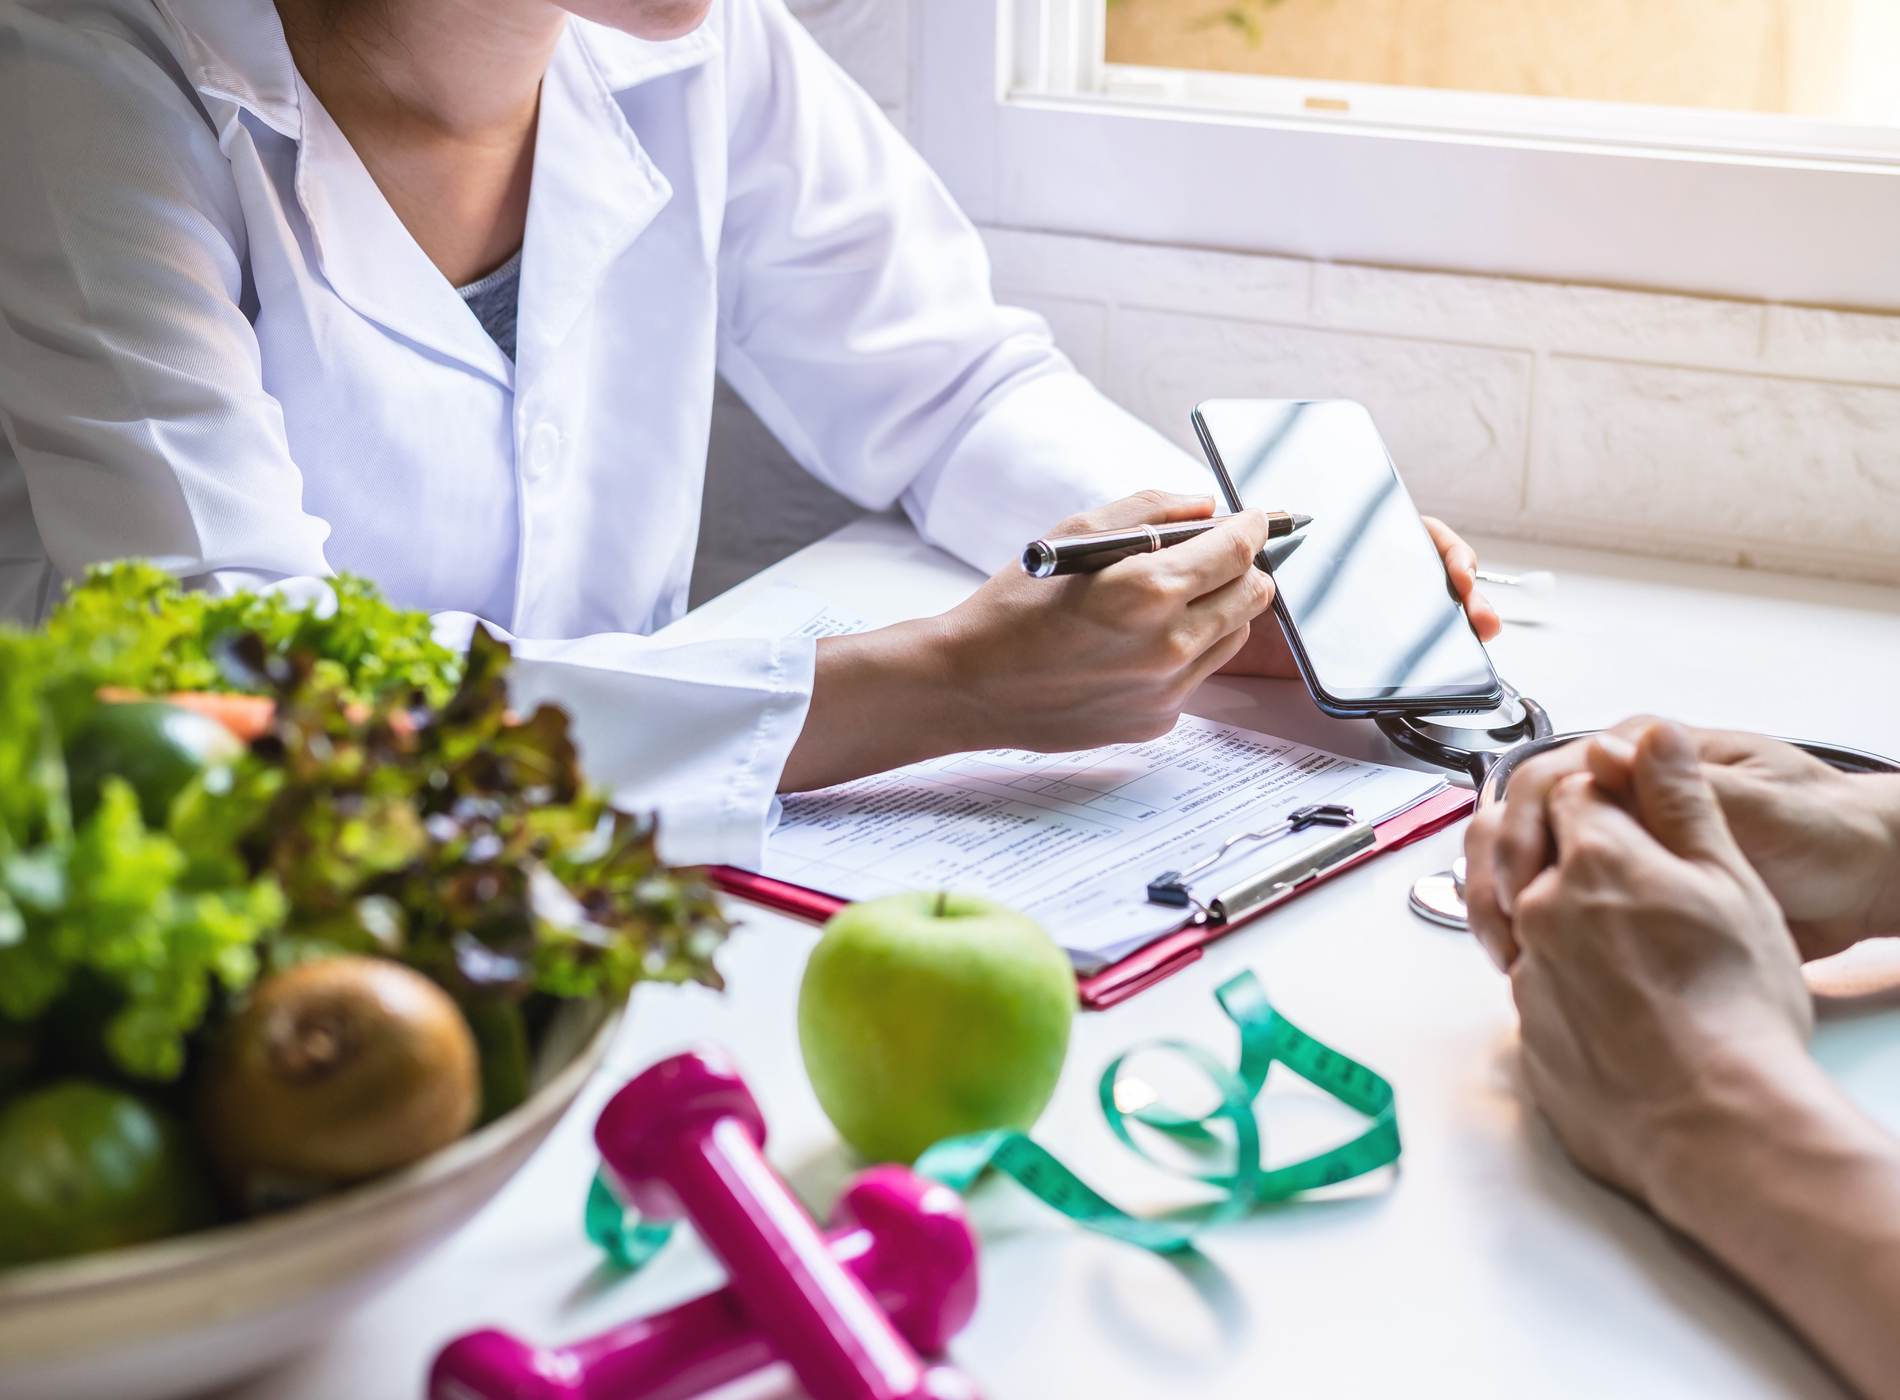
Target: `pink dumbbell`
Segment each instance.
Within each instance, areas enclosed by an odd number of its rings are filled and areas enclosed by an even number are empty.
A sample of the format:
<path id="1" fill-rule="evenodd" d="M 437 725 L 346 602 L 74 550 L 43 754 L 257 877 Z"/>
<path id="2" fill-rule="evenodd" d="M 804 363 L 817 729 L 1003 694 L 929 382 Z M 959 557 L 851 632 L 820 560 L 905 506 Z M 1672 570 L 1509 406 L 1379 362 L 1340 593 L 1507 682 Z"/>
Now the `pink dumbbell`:
<path id="1" fill-rule="evenodd" d="M 595 1137 L 603 1162 L 624 1198 L 650 1219 L 685 1216 L 724 1265 L 734 1294 L 753 1325 L 790 1366 L 813 1400 L 947 1400 L 974 1396 L 973 1386 L 953 1367 L 925 1367 L 860 1281 L 832 1256 L 819 1229 L 762 1156 L 765 1128 L 757 1104 L 732 1066 L 710 1053 L 685 1053 L 662 1062 L 639 1075 L 609 1101 L 596 1124 Z"/>
<path id="2" fill-rule="evenodd" d="M 639 1319 L 567 1348 L 541 1350 L 500 1331 L 485 1330 L 459 1338 L 439 1353 L 430 1375 L 430 1400 L 682 1400 L 736 1380 L 778 1359 L 770 1341 L 753 1326 L 729 1287 L 652 1317 Z M 840 1197 L 829 1252 L 863 1284 L 909 1344 L 924 1354 L 939 1354 L 973 1314 L 977 1290 L 976 1245 L 959 1196 L 903 1167 L 885 1165 L 860 1174 Z"/>

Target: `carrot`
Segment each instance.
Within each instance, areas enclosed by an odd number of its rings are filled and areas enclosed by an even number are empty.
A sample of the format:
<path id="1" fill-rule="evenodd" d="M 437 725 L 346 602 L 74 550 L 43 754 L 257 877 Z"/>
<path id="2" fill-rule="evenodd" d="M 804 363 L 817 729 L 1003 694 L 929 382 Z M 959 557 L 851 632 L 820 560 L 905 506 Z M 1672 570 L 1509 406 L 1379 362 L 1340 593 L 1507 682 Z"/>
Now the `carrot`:
<path id="1" fill-rule="evenodd" d="M 200 714 L 217 722 L 235 737 L 248 744 L 269 731 L 275 714 L 275 701 L 265 696 L 204 692 L 174 692 L 161 697 L 164 702 Z M 152 698 L 132 689 L 121 687 L 101 687 L 96 693 L 98 699 L 107 703 L 137 702 Z M 390 727 L 399 734 L 411 732 L 414 725 L 407 714 L 397 711 L 387 716 Z M 366 722 L 371 712 L 368 706 L 353 703 L 346 712 L 352 723 Z"/>
<path id="2" fill-rule="evenodd" d="M 176 692 L 162 697 L 163 702 L 194 712 L 216 721 L 235 737 L 249 743 L 268 731 L 274 715 L 275 705 L 269 697 L 202 692 Z M 154 698 L 133 689 L 107 685 L 96 692 L 97 700 L 111 704 L 141 702 Z"/>
<path id="3" fill-rule="evenodd" d="M 274 716 L 275 704 L 269 697 L 248 695 L 199 692 L 180 692 L 164 696 L 165 702 L 195 712 L 219 723 L 238 739 L 250 744 L 269 730 Z"/>

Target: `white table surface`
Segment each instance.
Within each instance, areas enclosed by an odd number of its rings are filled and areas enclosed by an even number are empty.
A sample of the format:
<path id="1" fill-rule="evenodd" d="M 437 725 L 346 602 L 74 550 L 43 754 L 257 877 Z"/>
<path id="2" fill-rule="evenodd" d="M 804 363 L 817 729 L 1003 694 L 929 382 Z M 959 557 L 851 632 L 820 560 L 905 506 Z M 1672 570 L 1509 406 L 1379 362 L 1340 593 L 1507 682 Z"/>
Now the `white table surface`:
<path id="1" fill-rule="evenodd" d="M 982 1305 L 954 1354 L 994 1399 L 1159 1396 L 1839 1396 L 1839 1386 L 1790 1334 L 1690 1247 L 1571 1168 L 1519 1091 L 1508 989 L 1467 937 L 1421 923 L 1404 906 L 1410 882 L 1458 853 L 1455 830 L 1374 863 L 1215 946 L 1202 962 L 1113 1012 L 1079 1018 L 1062 1086 L 1037 1134 L 1116 1199 L 1143 1210 L 1181 1202 L 1187 1190 L 1131 1162 L 1098 1120 L 1093 1083 L 1110 1054 L 1155 1035 L 1196 1037 L 1230 1055 L 1232 1034 L 1210 998 L 1220 979 L 1251 967 L 1292 1019 L 1393 1080 L 1405 1146 L 1402 1171 L 1335 1198 L 1281 1208 L 1206 1236 L 1200 1258 L 1173 1262 L 1075 1230 L 1003 1181 L 979 1189 L 972 1207 L 984 1237 Z M 301 1360 L 233 1393 L 247 1400 L 417 1396 L 429 1357 L 459 1331 L 496 1322 L 546 1342 L 572 1339 L 717 1285 L 718 1269 L 693 1239 L 681 1238 L 639 1278 L 616 1280 L 581 1237 L 578 1217 L 592 1166 L 588 1129 L 603 1098 L 636 1069 L 690 1042 L 718 1042 L 735 1054 L 769 1117 L 772 1159 L 821 1213 L 852 1169 L 805 1084 L 794 1037 L 795 990 L 815 930 L 762 910 L 736 909 L 744 924 L 721 959 L 728 991 L 641 989 L 611 1061 L 545 1148 L 472 1224 Z M 1900 753 L 1900 592 L 1499 542 L 1484 549 L 1487 565 L 1555 568 L 1562 581 L 1552 622 L 1510 629 L 1493 650 L 1502 673 L 1548 705 L 1560 729 L 1606 724 L 1639 709 Z M 889 520 L 856 524 L 760 578 L 926 612 L 955 601 L 972 578 Z M 1900 981 L 1870 963 L 1831 974 L 1863 995 L 1823 997 L 1817 1053 L 1871 1112 L 1900 1131 L 1900 998 L 1865 993 Z M 1324 720 L 1294 683 L 1214 681 L 1196 710 L 1368 757 L 1382 751 L 1369 726 Z M 1263 1101 L 1269 1149 L 1320 1129 L 1313 1099 L 1276 1088 Z M 714 629 L 743 588 L 684 620 L 681 633 Z M 785 1395 L 783 1375 L 769 1375 L 740 1393 Z"/>

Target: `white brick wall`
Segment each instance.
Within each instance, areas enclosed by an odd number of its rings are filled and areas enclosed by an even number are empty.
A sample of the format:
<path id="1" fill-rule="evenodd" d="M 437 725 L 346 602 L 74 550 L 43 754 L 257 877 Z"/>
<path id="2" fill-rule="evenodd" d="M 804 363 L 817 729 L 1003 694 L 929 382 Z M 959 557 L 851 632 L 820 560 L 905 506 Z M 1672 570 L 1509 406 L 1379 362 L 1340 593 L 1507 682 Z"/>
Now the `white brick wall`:
<path id="1" fill-rule="evenodd" d="M 1370 406 L 1420 504 L 1478 531 L 1900 583 L 1900 318 L 1498 279 L 1334 265 L 989 229 L 998 293 L 1044 312 L 1075 360 L 1123 404 L 1192 449 L 1187 413 L 1201 397 L 1355 397 Z"/>
<path id="2" fill-rule="evenodd" d="M 1481 510 L 1490 525 L 1515 514 L 1522 489 L 1522 467 L 1528 434 L 1532 357 L 1522 352 L 1123 307 L 1114 318 L 1105 390 L 1199 456 L 1187 418 L 1194 403 L 1202 398 L 1358 398 L 1367 404 L 1420 503 L 1471 516 Z"/>
<path id="3" fill-rule="evenodd" d="M 1351 397 L 1369 404 L 1419 501 L 1473 530 L 1900 583 L 1900 317 L 1303 261 L 989 228 L 998 292 L 1047 316 L 1062 347 L 1111 394 L 1189 448 L 1188 411 L 1198 398 L 1239 395 Z M 901 126 L 909 103 L 909 0 L 792 0 L 814 32 Z"/>

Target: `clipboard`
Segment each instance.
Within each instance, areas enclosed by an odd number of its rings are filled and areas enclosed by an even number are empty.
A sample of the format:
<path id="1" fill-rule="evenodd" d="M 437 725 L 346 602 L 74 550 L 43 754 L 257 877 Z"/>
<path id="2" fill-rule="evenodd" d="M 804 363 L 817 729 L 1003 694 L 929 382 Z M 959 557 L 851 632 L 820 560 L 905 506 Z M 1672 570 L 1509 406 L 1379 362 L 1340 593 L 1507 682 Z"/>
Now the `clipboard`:
<path id="1" fill-rule="evenodd" d="M 1198 961 L 1205 947 L 1297 897 L 1385 853 L 1412 844 L 1464 819 L 1475 807 L 1476 796 L 1470 791 L 1451 787 L 1370 828 L 1372 840 L 1343 840 L 1354 833 L 1310 845 L 1292 858 L 1251 878 L 1246 910 L 1215 922 L 1190 915 L 1181 928 L 1078 980 L 1079 1000 L 1084 1010 L 1103 1011 L 1118 1005 Z M 730 866 L 713 866 L 706 874 L 719 891 L 813 923 L 822 923 L 851 902 L 840 897 Z"/>

